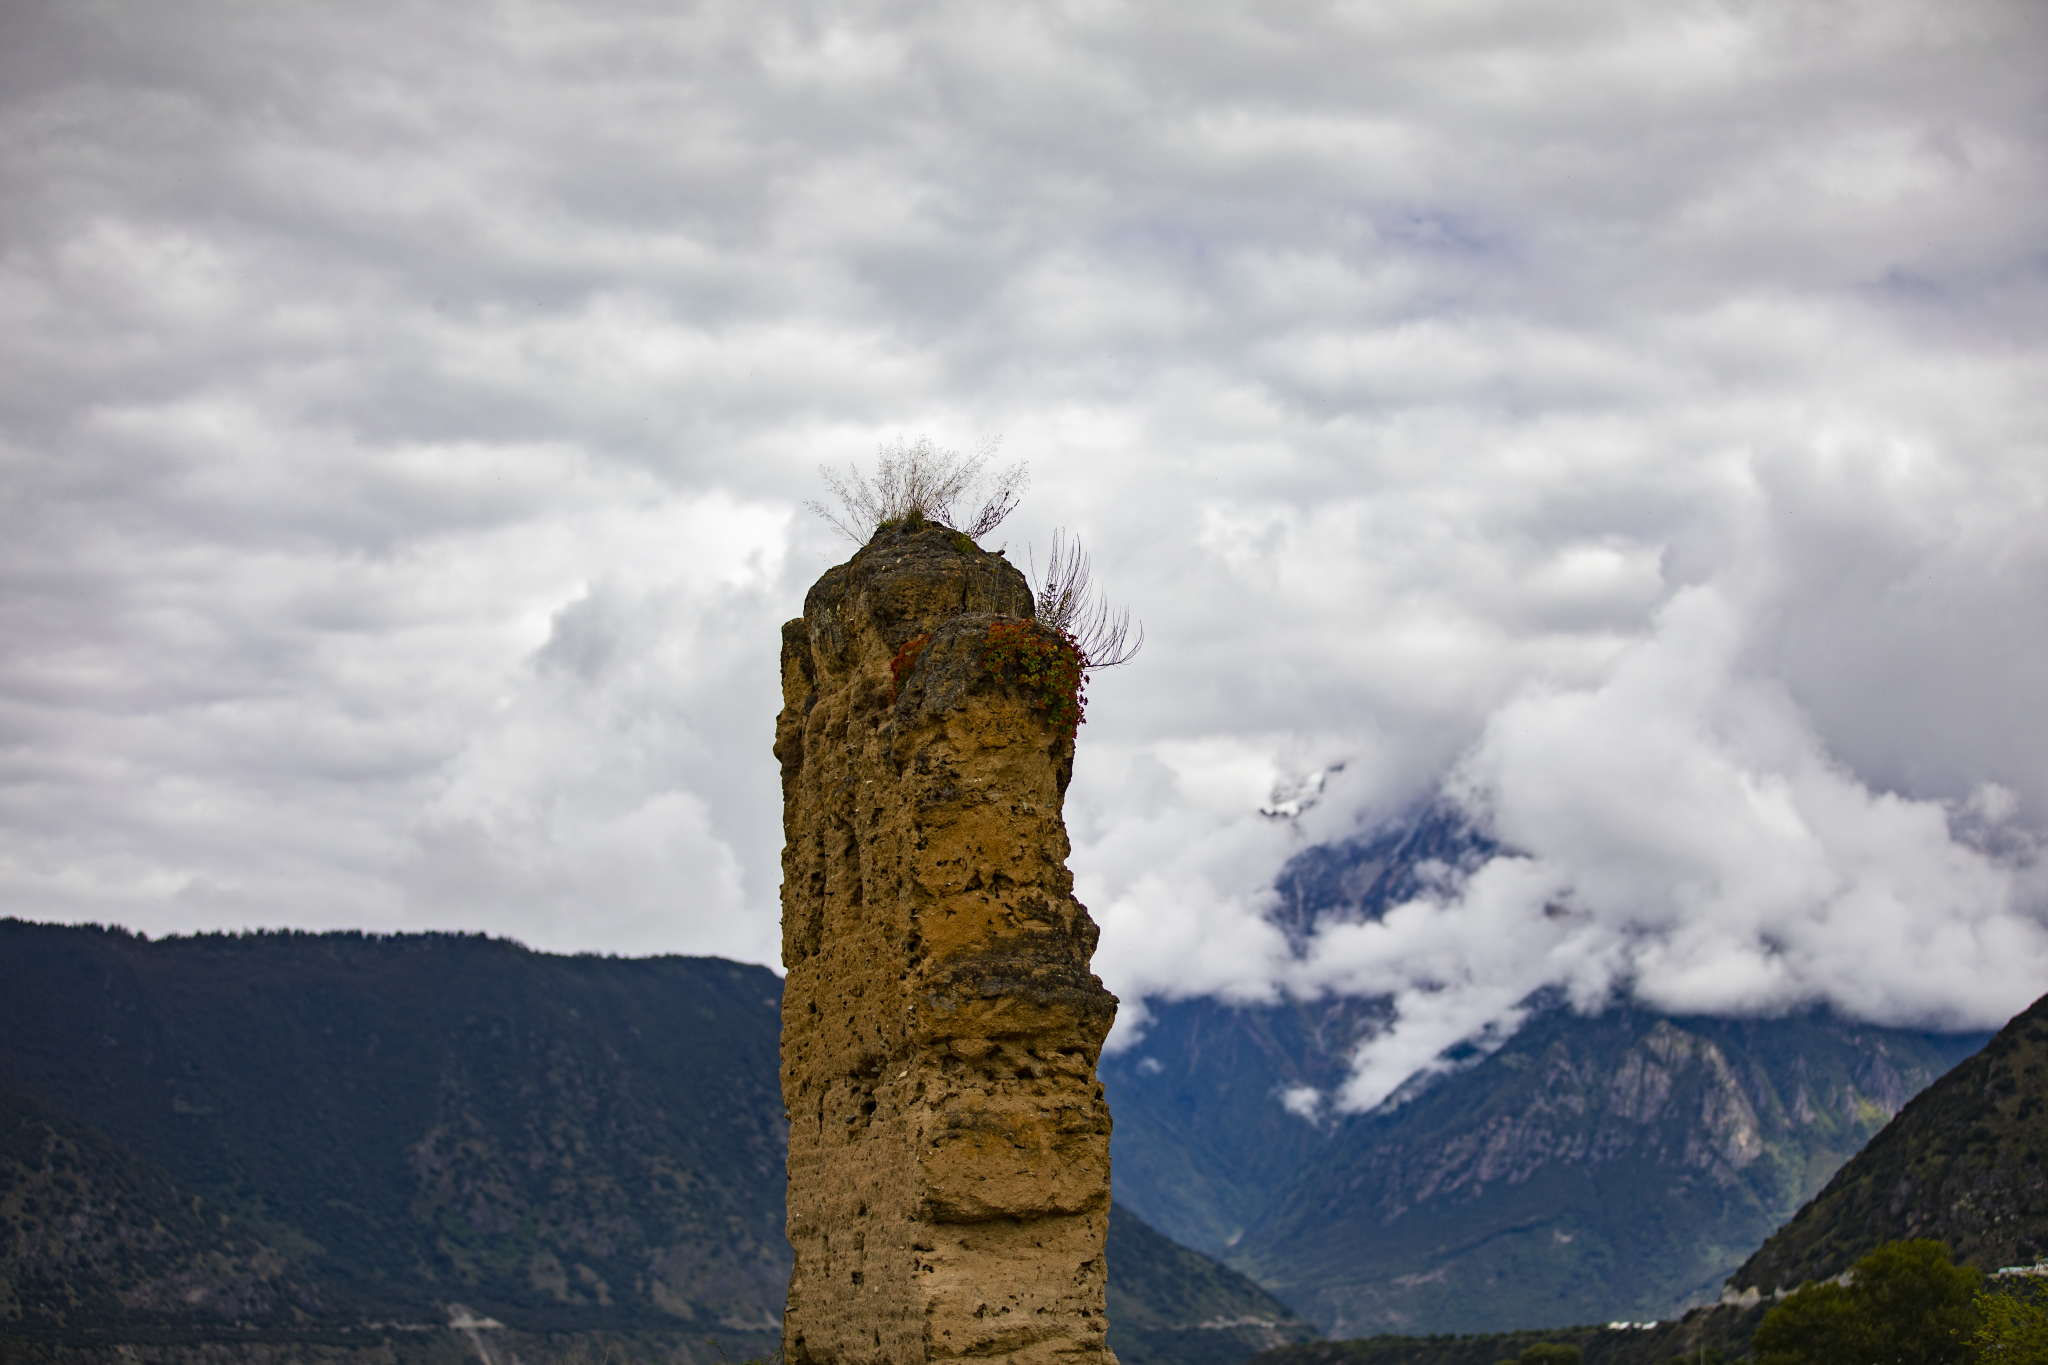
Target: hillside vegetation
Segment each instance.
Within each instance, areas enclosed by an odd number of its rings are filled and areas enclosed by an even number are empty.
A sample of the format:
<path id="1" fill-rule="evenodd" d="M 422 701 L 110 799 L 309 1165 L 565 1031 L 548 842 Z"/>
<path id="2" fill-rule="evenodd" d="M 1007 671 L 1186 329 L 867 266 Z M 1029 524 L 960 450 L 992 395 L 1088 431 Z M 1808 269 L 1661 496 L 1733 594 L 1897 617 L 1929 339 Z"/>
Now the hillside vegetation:
<path id="1" fill-rule="evenodd" d="M 1123 1208 L 1113 1204 L 1107 1247 L 1110 1269 L 1108 1301 L 1111 1346 L 1122 1365 L 1235 1365 L 1258 1351 L 1315 1339 L 1320 1335 L 1279 1300 L 1239 1272 L 1168 1239 Z"/>
<path id="2" fill-rule="evenodd" d="M 485 1350 L 524 1361 L 739 1360 L 774 1349 L 791 1258 L 783 1233 L 784 1123 L 777 1075 L 780 981 L 765 969 L 715 959 L 558 957 L 471 935 L 259 934 L 150 941 L 118 931 L 2 922 L 0 929 L 0 1350 L 11 1364 L 93 1346 L 147 1349 L 161 1365 L 197 1364 L 229 1342 L 244 1365 L 273 1350 L 338 1352 L 333 1365 L 474 1359 Z M 1112 1343 L 1134 1365 L 1232 1365 L 1265 1346 L 1315 1335 L 1262 1289 L 1111 1210 Z"/>
<path id="3" fill-rule="evenodd" d="M 1382 1335 L 1353 1340 L 1312 1342 L 1278 1348 L 1255 1357 L 1255 1365 L 1514 1365 L 1519 1360 L 1544 1361 L 1546 1347 L 1568 1347 L 1580 1351 L 1580 1365 L 1691 1365 L 1702 1360 L 1717 1365 L 1742 1353 L 1764 1312 L 1760 1307 L 1741 1311 L 1697 1312 L 1684 1319 L 1647 1328 L 1587 1325 L 1476 1334 Z"/>
<path id="4" fill-rule="evenodd" d="M 2048 1047 L 2048 996 L 2012 1020 L 1983 1049 L 1928 1087 L 1832 1178 L 1824 1189 L 1735 1272 L 1731 1284 L 1765 1293 L 1838 1274 L 1885 1242 L 1921 1237 L 1939 1240 L 1958 1263 L 1987 1271 L 2048 1257 Z"/>

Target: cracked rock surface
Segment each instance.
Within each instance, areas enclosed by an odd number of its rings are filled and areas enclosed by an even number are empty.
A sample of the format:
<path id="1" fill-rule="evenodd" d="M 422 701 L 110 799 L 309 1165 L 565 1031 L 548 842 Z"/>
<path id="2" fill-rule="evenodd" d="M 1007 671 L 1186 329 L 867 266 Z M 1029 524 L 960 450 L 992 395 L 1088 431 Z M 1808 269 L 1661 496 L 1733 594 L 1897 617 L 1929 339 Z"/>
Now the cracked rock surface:
<path id="1" fill-rule="evenodd" d="M 789 1365 L 908 1364 L 966 1358 L 1110 1365 L 1104 1309 L 1111 1119 L 1094 1069 L 1117 1002 L 1088 969 L 1098 930 L 1073 895 L 1062 809 L 1074 744 L 1010 677 L 990 676 L 982 650 L 992 623 L 1033 618 L 1032 592 L 1019 570 L 944 528 L 884 529 L 849 562 L 825 573 L 782 634 L 783 704 L 774 741 L 784 785 L 782 1089 L 790 1118 L 788 1234 L 796 1253 L 784 1329 Z"/>

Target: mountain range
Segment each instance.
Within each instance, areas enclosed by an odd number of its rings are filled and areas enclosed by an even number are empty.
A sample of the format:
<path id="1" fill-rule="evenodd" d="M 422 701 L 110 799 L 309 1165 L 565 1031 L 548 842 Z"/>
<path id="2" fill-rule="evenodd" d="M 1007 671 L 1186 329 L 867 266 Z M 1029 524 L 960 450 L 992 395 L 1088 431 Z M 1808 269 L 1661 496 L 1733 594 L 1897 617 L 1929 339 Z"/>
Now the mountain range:
<path id="1" fill-rule="evenodd" d="M 782 1232 L 786 1132 L 777 1075 L 780 981 L 766 969 L 714 959 L 559 957 L 476 936 L 264 933 L 150 941 L 121 931 L 0 922 L 0 1347 L 116 1355 L 149 1346 L 166 1362 L 221 1348 L 318 1347 L 354 1361 L 641 1359 L 698 1363 L 763 1355 L 775 1348 L 791 1256 Z M 1130 1365 L 1234 1365 L 1259 1349 L 1315 1335 L 1266 1290 L 1111 1209 L 1112 1344 Z"/>
<path id="2" fill-rule="evenodd" d="M 1503 1047 L 1393 1110 L 1310 1124 L 1282 1107 L 1282 1085 L 1318 1076 L 1317 1026 L 1347 1022 L 1347 1012 L 1300 1006 L 1243 1011 L 1197 1000 L 1161 1009 L 1144 1043 L 1103 1066 L 1117 1123 L 1112 1169 L 1118 1200 L 1164 1231 L 1235 1266 L 1277 1293 L 1330 1336 L 1495 1331 L 1548 1323 L 1671 1319 L 1689 1305 L 1716 1300 L 1726 1276 L 1920 1090 L 1980 1041 L 1871 1028 L 1816 1014 L 1775 1021 L 1672 1019 L 1619 1007 L 1587 1019 L 1557 1008 L 1537 1016 Z"/>
<path id="3" fill-rule="evenodd" d="M 1986 1035 L 1939 1035 L 1859 1025 L 1823 1012 L 1750 1020 L 1663 1017 L 1621 1004 L 1589 1017 L 1540 999 L 1528 1024 L 1490 1055 L 1473 1050 L 1436 1083 L 1369 1114 L 1302 1117 L 1282 1103 L 1288 1091 L 1336 1089 L 1357 1044 L 1390 1017 L 1387 1001 L 1334 998 L 1246 1008 L 1201 999 L 1154 1003 L 1143 1038 L 1101 1066 L 1116 1120 L 1112 1167 L 1117 1199 L 1171 1237 L 1223 1259 L 1279 1294 L 1330 1336 L 1495 1331 L 1548 1323 L 1663 1320 L 1716 1298 L 1727 1275 L 1918 1092 L 1984 1043 Z M 1438 810 L 1393 831 L 1305 851 L 1282 875 L 1276 919 L 1298 943 L 1331 919 L 1370 919 L 1498 851 L 1451 813 Z"/>
<path id="4" fill-rule="evenodd" d="M 703 1360 L 707 1337 L 736 1358 L 770 1349 L 790 1260 L 781 1232 L 784 1128 L 777 1079 L 780 980 L 764 969 L 714 959 L 557 957 L 474 936 L 285 933 L 148 940 L 117 930 L 0 924 L 0 1338 L 170 1342 L 232 1326 L 237 1341 L 395 1342 L 417 1356 L 461 1318 L 471 1343 L 517 1339 L 523 1360 L 552 1359 L 603 1336 L 649 1358 Z M 1129 1365 L 1230 1365 L 1259 1348 L 1315 1335 L 1473 1333 L 1577 1322 L 1667 1319 L 1720 1295 L 1724 1279 L 1897 1113 L 1985 1039 L 1870 1027 L 1818 1012 L 1771 1020 L 1672 1019 L 1621 1004 L 1590 1017 L 1539 998 L 1529 1023 L 1491 1052 L 1469 1048 L 1436 1080 L 1367 1115 L 1285 1104 L 1289 1092 L 1335 1090 L 1357 1045 L 1390 1017 L 1387 1001 L 1324 998 L 1248 1009 L 1197 999 L 1153 1002 L 1142 1038 L 1100 1065 L 1115 1119 L 1110 1277 L 1112 1343 Z M 1306 851 L 1283 872 L 1275 919 L 1298 944 L 1333 918 L 1370 918 L 1498 852 L 1451 813 L 1435 811 L 1397 830 Z M 2030 1193 L 2022 1156 L 1959 1153 L 1944 1181 Z M 1993 1079 L 2030 1123 L 2028 1063 L 2006 1061 Z M 1842 1240 L 1821 1237 L 1772 1274 L 1803 1274 Z"/>
<path id="5" fill-rule="evenodd" d="M 2010 1267 L 2034 1273 L 2048 1257 L 2048 995 L 2012 1020 L 1980 1050 L 1917 1095 L 1731 1276 L 1718 1302 L 1654 1326 L 1612 1324 L 1486 1335 L 1381 1336 L 1283 1346 L 1258 1357 L 1256 1365 L 1492 1365 L 1540 1342 L 1578 1347 L 1587 1365 L 1658 1365 L 1703 1358 L 1709 1350 L 1729 1359 L 1747 1353 L 1759 1324 L 1784 1295 L 1807 1283 L 1834 1279 L 1883 1244 L 1911 1238 L 1936 1239 L 1956 1262 L 1987 1273 Z"/>

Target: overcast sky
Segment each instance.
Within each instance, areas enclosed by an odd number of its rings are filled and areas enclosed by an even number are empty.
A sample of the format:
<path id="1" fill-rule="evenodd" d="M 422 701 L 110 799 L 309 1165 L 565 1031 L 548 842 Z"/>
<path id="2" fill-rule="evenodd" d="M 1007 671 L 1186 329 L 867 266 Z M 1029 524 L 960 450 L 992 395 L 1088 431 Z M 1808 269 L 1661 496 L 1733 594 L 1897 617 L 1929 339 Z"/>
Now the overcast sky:
<path id="1" fill-rule="evenodd" d="M 253 926 L 487 929 L 545 949 L 775 958 L 780 804 L 771 741 L 778 625 L 850 546 L 802 508 L 819 474 L 916 435 L 1030 462 L 1031 494 L 994 540 L 1020 550 L 1067 526 L 1148 632 L 1140 660 L 1097 679 L 1068 810 L 1076 870 L 1134 1038 L 1147 994 L 1394 993 L 1400 1016 L 1335 1103 L 1367 1106 L 1457 1038 L 1506 1029 L 1538 986 L 1683 1010 L 1772 1011 L 1821 1001 L 1878 1022 L 1992 1027 L 2048 987 L 2048 903 L 2036 858 L 2048 795 L 2048 8 L 2004 3 L 1517 3 L 840 5 L 517 0 L 465 6 L 9 0 L 0 30 L 0 909 L 161 932 Z M 1461 803 L 1513 850 L 1466 883 L 1291 953 L 1258 912 L 1283 860 L 1439 797 Z M 1341 762 L 1298 820 L 1259 815 L 1280 790 Z"/>

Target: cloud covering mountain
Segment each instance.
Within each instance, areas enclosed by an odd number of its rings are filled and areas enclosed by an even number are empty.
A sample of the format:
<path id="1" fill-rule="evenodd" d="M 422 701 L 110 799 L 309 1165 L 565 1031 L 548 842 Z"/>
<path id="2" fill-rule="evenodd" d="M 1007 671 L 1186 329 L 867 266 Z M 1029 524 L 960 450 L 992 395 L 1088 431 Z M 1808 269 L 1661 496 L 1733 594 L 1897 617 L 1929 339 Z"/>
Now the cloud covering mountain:
<path id="1" fill-rule="evenodd" d="M 955 7 L 524 2 L 460 10 L 186 1 L 139 10 L 29 1 L 0 17 L 0 883 L 13 913 L 167 929 L 258 924 L 489 928 L 542 947 L 774 956 L 779 802 L 768 752 L 776 628 L 845 545 L 800 509 L 822 461 L 859 460 L 899 433 L 961 446 L 995 432 L 1035 475 L 1012 550 L 1071 527 L 1148 629 L 1140 661 L 1098 678 L 1070 807 L 1082 893 L 1106 928 L 1099 965 L 1123 994 L 1392 993 L 1399 1019 L 1364 1055 L 1347 1103 L 1365 1106 L 1457 1038 L 1507 1028 L 1537 986 L 1692 1010 L 1772 1010 L 1821 999 L 1875 1022 L 1992 1027 L 2033 997 L 2048 965 L 2035 847 L 2048 820 L 2048 532 L 2043 13 L 2027 3 L 1627 7 L 1602 3 Z M 1343 837 L 1447 794 L 1513 853 L 1374 924 L 1332 927 L 1296 954 L 1261 914 L 1275 870 L 1306 841 Z M 1298 818 L 1260 816 L 1277 788 L 1340 764 Z"/>

